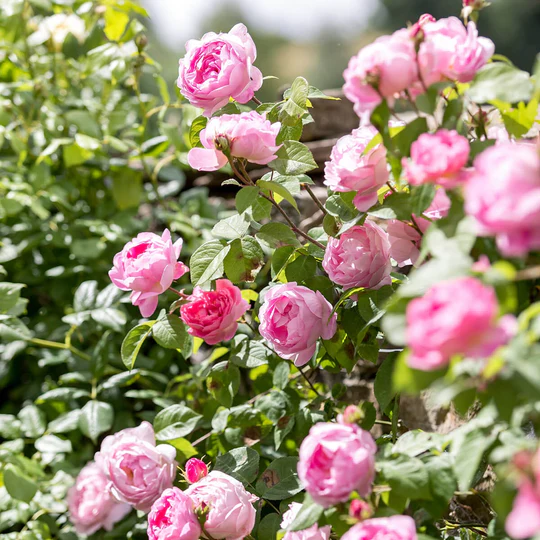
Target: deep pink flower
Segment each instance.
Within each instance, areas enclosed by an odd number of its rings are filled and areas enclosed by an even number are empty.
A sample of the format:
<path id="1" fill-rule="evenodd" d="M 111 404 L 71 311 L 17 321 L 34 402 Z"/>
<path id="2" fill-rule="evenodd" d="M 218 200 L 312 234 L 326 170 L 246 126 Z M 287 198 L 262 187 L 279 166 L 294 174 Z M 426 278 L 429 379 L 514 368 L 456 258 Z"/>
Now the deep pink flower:
<path id="1" fill-rule="evenodd" d="M 518 493 L 513 503 L 513 507 L 505 522 L 505 529 L 509 536 L 518 540 L 536 536 L 540 531 L 540 493 L 537 487 L 534 486 L 532 482 L 528 480 L 524 480 L 518 488 Z"/>
<path id="2" fill-rule="evenodd" d="M 227 164 L 228 158 L 222 150 L 225 143 L 231 156 L 246 159 L 250 162 L 265 165 L 277 158 L 276 153 L 280 146 L 276 144 L 276 138 L 279 133 L 281 125 L 279 122 L 273 123 L 266 119 L 266 114 L 260 114 L 255 111 L 251 111 L 233 115 L 224 115 L 210 119 L 207 125 L 200 133 L 200 139 L 204 148 L 192 148 L 188 154 L 188 162 L 193 169 L 208 171 L 215 171 Z"/>
<path id="3" fill-rule="evenodd" d="M 463 355 L 474 358 L 487 358 L 499 347 L 507 343 L 516 331 L 516 318 L 511 315 L 506 315 L 498 319 L 498 303 L 494 290 L 474 278 L 464 277 L 438 283 L 429 289 L 424 296 L 413 300 L 408 304 L 406 312 L 407 328 L 406 334 L 407 343 L 411 350 L 407 363 L 415 369 L 430 371 L 444 367 L 454 355 Z"/>
<path id="4" fill-rule="evenodd" d="M 181 306 L 181 318 L 188 327 L 188 332 L 192 335 L 204 339 L 207 344 L 211 345 L 232 339 L 238 327 L 238 319 L 242 317 L 249 307 L 249 303 L 242 298 L 240 289 L 226 279 L 216 280 L 216 291 L 205 291 L 196 286 L 193 293 L 189 298 L 189 302 Z"/>
<path id="5" fill-rule="evenodd" d="M 331 316 L 332 306 L 319 291 L 313 291 L 303 286 L 298 286 L 294 281 L 272 287 L 266 292 L 259 314 L 260 323 L 259 332 L 281 358 L 293 360 L 295 366 L 301 366 L 309 362 L 315 352 L 318 338 L 331 339 L 337 330 L 337 317 L 335 313 Z"/>
<path id="6" fill-rule="evenodd" d="M 417 536 L 415 522 L 411 517 L 402 515 L 396 515 L 388 517 L 368 519 L 355 525 L 342 536 L 342 540 L 416 540 Z"/>
<path id="7" fill-rule="evenodd" d="M 298 475 L 307 492 L 311 495 L 314 501 L 326 507 L 348 500 L 351 492 L 357 490 L 361 497 L 366 497 L 371 491 L 375 473 L 375 455 L 377 447 L 370 433 L 353 424 L 339 423 L 317 423 L 310 430 L 308 435 L 301 444 L 299 452 Z"/>
<path id="8" fill-rule="evenodd" d="M 499 248 L 505 256 L 522 256 L 533 250 L 540 250 L 540 158 L 537 150 L 533 145 L 523 144 L 501 143 L 487 149 L 476 158 L 474 164 L 474 172 L 465 187 L 465 209 L 467 214 L 473 216 L 477 225 L 477 233 L 482 236 L 495 236 Z"/>
<path id="9" fill-rule="evenodd" d="M 377 203 L 377 191 L 388 181 L 389 175 L 386 159 L 386 150 L 383 144 L 378 144 L 366 152 L 366 148 L 377 134 L 377 130 L 372 126 L 355 129 L 351 134 L 340 138 L 332 149 L 330 160 L 325 165 L 325 185 L 335 192 L 344 192 L 357 191 L 353 203 L 359 211 L 366 211 Z"/>
<path id="10" fill-rule="evenodd" d="M 367 502 L 360 499 L 353 499 L 350 504 L 349 509 L 349 516 L 350 516 L 358 520 L 364 520 L 369 518 L 373 513 L 371 506 Z"/>
<path id="11" fill-rule="evenodd" d="M 185 466 L 186 480 L 190 483 L 194 483 L 198 481 L 204 477 L 208 475 L 208 468 L 206 464 L 201 460 L 196 458 L 192 458 L 187 461 Z"/>
<path id="12" fill-rule="evenodd" d="M 293 532 L 286 532 L 282 540 L 329 540 L 331 531 L 331 526 L 329 525 L 319 527 L 316 523 L 306 529 Z M 292 524 L 297 516 L 302 506 L 300 503 L 294 502 L 289 505 L 289 509 L 284 513 L 280 527 L 284 530 Z"/>
<path id="13" fill-rule="evenodd" d="M 189 270 L 187 266 L 178 260 L 182 247 L 182 238 L 172 244 L 170 232 L 166 229 L 161 236 L 149 232 L 141 233 L 131 241 L 126 244 L 122 251 L 116 254 L 113 260 L 114 266 L 109 272 L 109 276 L 114 285 L 124 291 L 132 290 L 130 298 L 134 306 L 138 306 L 143 317 L 149 317 L 155 312 L 158 302 L 158 296 L 167 290 L 171 285 L 173 281 L 178 279 Z"/>
<path id="14" fill-rule="evenodd" d="M 154 503 L 148 516 L 148 525 L 147 532 L 149 540 L 198 540 L 201 535 L 201 528 L 194 510 L 194 503 L 189 496 L 176 487 L 166 489 Z"/>
<path id="15" fill-rule="evenodd" d="M 111 494 L 109 488 L 109 480 L 98 465 L 90 461 L 80 472 L 73 487 L 69 489 L 67 496 L 67 502 L 71 520 L 78 534 L 88 536 L 102 528 L 108 531 L 112 530 L 115 523 L 124 518 L 131 510 L 131 506 L 117 501 Z"/>
<path id="16" fill-rule="evenodd" d="M 204 109 L 204 115 L 209 116 L 228 103 L 230 98 L 242 103 L 246 103 L 253 98 L 254 94 L 262 85 L 262 74 L 253 64 L 256 58 L 256 47 L 244 24 L 236 24 L 230 32 L 217 34 L 213 32 L 207 33 L 199 40 L 191 40 L 186 43 L 186 56 L 179 61 L 179 75 L 177 84 L 182 94 L 192 105 Z"/>

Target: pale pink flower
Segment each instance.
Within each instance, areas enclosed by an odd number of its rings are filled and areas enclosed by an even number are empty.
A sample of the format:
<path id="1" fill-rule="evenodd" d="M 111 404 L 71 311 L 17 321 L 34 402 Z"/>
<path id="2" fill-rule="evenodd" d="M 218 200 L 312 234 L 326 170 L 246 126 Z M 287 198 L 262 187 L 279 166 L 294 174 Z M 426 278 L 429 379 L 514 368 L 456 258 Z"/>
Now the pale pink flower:
<path id="1" fill-rule="evenodd" d="M 342 540 L 417 540 L 417 536 L 415 523 L 412 517 L 401 515 L 393 515 L 395 516 L 368 519 L 355 525 L 342 536 Z"/>
<path id="2" fill-rule="evenodd" d="M 283 536 L 283 540 L 329 540 L 331 531 L 331 527 L 328 525 L 320 527 L 316 524 L 314 524 L 309 527 L 300 531 L 288 532 Z M 299 503 L 294 502 L 289 505 L 289 509 L 284 513 L 280 527 L 284 530 L 292 524 L 303 506 Z"/>

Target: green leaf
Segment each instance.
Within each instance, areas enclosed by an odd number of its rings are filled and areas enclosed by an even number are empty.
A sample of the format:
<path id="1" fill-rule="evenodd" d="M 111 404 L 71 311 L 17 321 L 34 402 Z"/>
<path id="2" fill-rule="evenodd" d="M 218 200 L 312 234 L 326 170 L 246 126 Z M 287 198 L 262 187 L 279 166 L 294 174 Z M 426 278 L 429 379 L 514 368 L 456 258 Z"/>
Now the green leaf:
<path id="1" fill-rule="evenodd" d="M 393 384 L 395 392 L 404 392 L 410 394 L 418 394 L 427 388 L 437 379 L 444 375 L 446 369 L 433 371 L 422 371 L 414 369 L 408 366 L 406 359 L 408 355 L 408 351 L 401 352 L 396 361 L 393 376 Z"/>
<path id="2" fill-rule="evenodd" d="M 412 211 L 415 215 L 420 216 L 431 204 L 435 195 L 436 191 L 435 186 L 431 184 L 425 184 L 413 188 L 411 196 L 411 203 Z"/>
<path id="3" fill-rule="evenodd" d="M 251 207 L 255 202 L 258 199 L 260 191 L 258 187 L 254 186 L 246 186 L 239 190 L 236 195 L 235 200 L 237 209 L 240 214 L 244 213 L 247 209 Z"/>
<path id="4" fill-rule="evenodd" d="M 374 392 L 381 411 L 384 412 L 390 404 L 395 395 L 395 392 L 393 384 L 393 375 L 395 360 L 395 354 L 390 354 L 385 359 L 379 368 L 376 375 L 374 385 Z"/>
<path id="5" fill-rule="evenodd" d="M 517 108 L 513 109 L 500 109 L 503 120 L 508 133 L 517 138 L 522 138 L 533 126 L 536 119 L 538 108 L 538 101 L 535 98 L 526 105 L 522 101 L 518 104 Z"/>
<path id="6" fill-rule="evenodd" d="M 226 407 L 230 407 L 238 391 L 240 383 L 240 372 L 238 368 L 230 362 L 225 361 L 214 365 L 206 380 L 208 389 L 213 397 L 222 405 Z"/>
<path id="7" fill-rule="evenodd" d="M 287 527 L 287 531 L 291 532 L 300 531 L 307 529 L 318 522 L 324 511 L 324 507 L 314 502 L 310 495 L 306 494 L 305 498 L 299 511 L 292 523 Z"/>
<path id="8" fill-rule="evenodd" d="M 245 335 L 238 335 L 233 338 L 233 346 L 231 352 L 230 361 L 236 365 L 245 368 L 254 368 L 268 364 L 269 358 L 272 358 L 272 352 L 260 341 L 250 339 Z"/>
<path id="9" fill-rule="evenodd" d="M 0 282 L 0 312 L 6 313 L 7 312 L 17 305 L 17 303 L 20 297 L 20 291 L 26 285 L 16 283 Z"/>
<path id="10" fill-rule="evenodd" d="M 127 369 L 132 370 L 135 364 L 136 359 L 146 338 L 151 334 L 154 325 L 157 321 L 149 321 L 139 325 L 130 330 L 122 342 L 121 353 L 122 360 Z"/>
<path id="11" fill-rule="evenodd" d="M 9 495 L 15 499 L 28 503 L 32 500 L 38 489 L 37 484 L 30 478 L 23 473 L 19 468 L 12 464 L 8 463 L 3 470 L 3 479 L 4 485 Z"/>
<path id="12" fill-rule="evenodd" d="M 45 432 L 46 426 L 46 417 L 44 412 L 34 405 L 27 405 L 19 411 L 17 416 L 21 422 L 21 428 L 24 435 L 29 438 L 36 438 L 40 436 Z"/>
<path id="13" fill-rule="evenodd" d="M 406 125 L 404 129 L 399 132 L 393 137 L 393 141 L 403 156 L 409 156 L 412 143 L 417 140 L 420 135 L 428 131 L 427 121 L 425 117 L 419 117 Z"/>
<path id="14" fill-rule="evenodd" d="M 230 250 L 224 260 L 224 270 L 226 275 L 233 283 L 248 282 L 253 281 L 259 269 L 264 264 L 264 254 L 257 240 L 251 236 L 246 236 L 242 238 L 234 240 L 230 246 Z"/>
<path id="15" fill-rule="evenodd" d="M 274 370 L 273 377 L 273 385 L 278 388 L 284 390 L 287 386 L 289 381 L 290 371 L 290 365 L 288 361 L 283 361 L 278 364 Z"/>
<path id="16" fill-rule="evenodd" d="M 85 281 L 80 285 L 75 293 L 73 306 L 75 311 L 79 312 L 80 311 L 88 310 L 94 307 L 96 299 L 97 293 L 97 281 L 92 280 L 90 281 Z"/>
<path id="17" fill-rule="evenodd" d="M 276 540 L 278 533 L 282 519 L 282 517 L 276 513 L 268 514 L 262 518 L 257 529 L 256 537 L 259 540 Z"/>
<path id="18" fill-rule="evenodd" d="M 404 193 L 394 193 L 386 198 L 382 207 L 370 211 L 368 215 L 383 219 L 396 219 L 404 221 L 408 221 L 411 219 L 412 209 L 412 199 L 410 194 Z"/>
<path id="19" fill-rule="evenodd" d="M 40 438 L 35 441 L 35 447 L 39 452 L 46 453 L 56 454 L 61 453 L 68 453 L 72 452 L 72 445 L 70 440 L 61 439 L 55 435 L 49 434 Z"/>
<path id="20" fill-rule="evenodd" d="M 119 210 L 125 210 L 131 208 L 138 208 L 140 204 L 143 193 L 143 178 L 142 174 L 127 168 L 120 169 L 112 174 L 112 194 L 115 202 Z"/>
<path id="21" fill-rule="evenodd" d="M 289 282 L 296 282 L 300 283 L 314 276 L 317 270 L 317 263 L 314 257 L 301 255 L 288 264 L 285 269 L 285 274 Z"/>
<path id="22" fill-rule="evenodd" d="M 114 412 L 112 406 L 108 403 L 91 399 L 81 410 L 81 414 L 79 418 L 79 427 L 82 433 L 89 437 L 96 444 L 99 435 L 111 429 L 114 417 Z"/>
<path id="23" fill-rule="evenodd" d="M 279 195 L 283 199 L 284 199 L 288 202 L 298 211 L 298 207 L 296 201 L 288 189 L 281 184 L 273 181 L 259 180 L 257 182 L 257 186 L 262 189 L 273 193 Z M 279 205 L 279 201 L 276 197 L 276 201 Z"/>
<path id="24" fill-rule="evenodd" d="M 27 340 L 32 338 L 32 333 L 20 319 L 6 315 L 0 315 L 0 337 L 7 342 L 21 340 Z"/>
<path id="25" fill-rule="evenodd" d="M 274 460 L 263 473 L 257 482 L 256 489 L 262 498 L 270 500 L 281 500 L 286 499 L 300 492 L 303 488 L 298 477 L 297 470 L 298 457 L 282 457 Z"/>
<path id="26" fill-rule="evenodd" d="M 205 116 L 199 116 L 195 118 L 191 124 L 189 134 L 189 140 L 191 148 L 200 147 L 202 146 L 200 139 L 200 132 L 206 127 L 208 120 Z"/>
<path id="27" fill-rule="evenodd" d="M 156 439 L 160 441 L 166 441 L 181 438 L 186 436 L 193 432 L 197 427 L 202 416 L 186 406 L 185 405 L 177 404 L 164 409 L 157 414 L 154 420 L 154 429 L 156 433 Z"/>
<path id="28" fill-rule="evenodd" d="M 271 162 L 269 166 L 281 174 L 291 176 L 302 174 L 317 168 L 317 164 L 313 158 L 312 154 L 308 147 L 297 141 L 285 141 L 277 153 L 277 159 Z"/>
<path id="29" fill-rule="evenodd" d="M 269 223 L 262 226 L 260 230 L 255 235 L 262 247 L 272 250 L 285 246 L 291 246 L 300 247 L 300 243 L 290 228 L 286 225 L 282 223 Z"/>
<path id="30" fill-rule="evenodd" d="M 285 116 L 280 115 L 280 120 L 284 121 L 288 124 L 286 116 L 292 117 L 292 121 L 300 119 L 303 115 L 307 113 L 307 106 L 309 87 L 308 82 L 302 77 L 297 77 L 294 81 L 290 89 L 284 93 L 286 100 L 281 109 Z"/>
<path id="31" fill-rule="evenodd" d="M 177 451 L 177 459 L 181 461 L 181 462 L 186 461 L 192 457 L 198 454 L 198 452 L 188 440 L 184 438 L 179 438 L 175 439 L 169 440 L 168 439 L 167 444 L 172 445 Z"/>
<path id="32" fill-rule="evenodd" d="M 200 246 L 192 255 L 190 261 L 190 267 L 191 281 L 194 286 L 209 282 L 222 276 L 224 271 L 224 260 L 230 249 L 230 246 L 224 244 L 218 240 L 212 240 Z"/>
<path id="33" fill-rule="evenodd" d="M 124 326 L 127 322 L 127 318 L 124 312 L 115 308 L 101 308 L 90 311 L 90 315 L 93 320 L 104 327 L 109 328 L 118 332 L 123 331 Z"/>
<path id="34" fill-rule="evenodd" d="M 73 167 L 84 163 L 93 157 L 94 153 L 90 150 L 83 148 L 75 143 L 63 146 L 63 155 L 64 163 L 66 167 Z"/>
<path id="35" fill-rule="evenodd" d="M 211 231 L 213 236 L 219 238 L 227 240 L 231 240 L 242 237 L 248 232 L 250 223 L 245 214 L 236 214 L 218 222 Z"/>
<path id="36" fill-rule="evenodd" d="M 104 18 L 105 22 L 104 32 L 109 40 L 118 42 L 124 33 L 129 21 L 129 15 L 122 11 L 115 9 L 111 6 L 106 9 Z"/>
<path id="37" fill-rule="evenodd" d="M 159 345 L 165 348 L 172 349 L 177 349 L 183 352 L 188 351 L 191 347 L 191 338 L 187 332 L 186 327 L 180 318 L 176 315 L 173 314 L 157 320 L 152 329 L 152 336 Z"/>
<path id="38" fill-rule="evenodd" d="M 395 495 L 411 499 L 431 499 L 431 494 L 429 484 L 429 476 L 427 468 L 420 459 L 400 455 L 396 458 L 386 461 L 380 461 L 378 464 L 383 476 L 390 486 Z"/>
<path id="39" fill-rule="evenodd" d="M 355 193 L 351 193 L 341 194 L 335 194 L 330 196 L 325 203 L 325 207 L 329 214 L 333 216 L 338 217 L 345 222 L 353 220 L 359 213 L 352 202 Z"/>
<path id="40" fill-rule="evenodd" d="M 229 475 L 246 485 L 251 483 L 257 478 L 259 471 L 259 461 L 260 457 L 258 452 L 248 447 L 234 449 L 223 455 L 217 457 L 214 469 Z"/>

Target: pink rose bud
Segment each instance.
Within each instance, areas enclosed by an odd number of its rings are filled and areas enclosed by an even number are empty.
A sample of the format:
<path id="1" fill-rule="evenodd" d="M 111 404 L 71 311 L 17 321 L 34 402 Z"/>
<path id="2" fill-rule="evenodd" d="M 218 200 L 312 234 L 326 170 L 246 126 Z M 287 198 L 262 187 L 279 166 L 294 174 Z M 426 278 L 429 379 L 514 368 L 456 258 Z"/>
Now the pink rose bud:
<path id="1" fill-rule="evenodd" d="M 337 330 L 337 317 L 335 313 L 331 316 L 332 306 L 319 291 L 313 291 L 303 286 L 298 286 L 294 281 L 272 287 L 266 292 L 259 314 L 260 325 L 259 330 L 261 335 L 281 358 L 293 360 L 295 366 L 302 366 L 310 361 L 315 352 L 318 338 L 331 339 Z"/>
<path id="2" fill-rule="evenodd" d="M 189 327 L 188 332 L 192 335 L 204 339 L 207 344 L 211 345 L 232 339 L 238 327 L 238 319 L 242 317 L 249 307 L 249 303 L 242 298 L 240 289 L 226 279 L 216 280 L 216 291 L 204 291 L 197 286 L 189 298 L 189 302 L 180 307 L 182 321 Z"/>
<path id="3" fill-rule="evenodd" d="M 349 516 L 361 521 L 368 519 L 373 513 L 371 506 L 367 502 L 360 499 L 353 499 L 350 504 L 349 509 Z"/>
<path id="4" fill-rule="evenodd" d="M 422 133 L 411 146 L 411 160 L 403 159 L 404 174 L 410 185 L 420 185 L 428 183 L 432 183 L 451 188 L 463 182 L 465 178 L 462 170 L 467 163 L 470 152 L 470 148 L 468 140 L 453 130 L 451 131 L 442 129 L 435 133 Z"/>
<path id="5" fill-rule="evenodd" d="M 259 499 L 247 491 L 239 481 L 224 473 L 214 470 L 196 483 L 189 486 L 185 492 L 194 502 L 196 508 L 209 508 L 204 528 L 213 539 L 233 540 L 241 540 L 251 533 L 255 523 L 256 513 L 252 503 Z"/>
<path id="6" fill-rule="evenodd" d="M 154 503 L 148 517 L 148 525 L 147 532 L 149 540 L 198 540 L 202 533 L 201 528 L 194 510 L 194 504 L 190 497 L 176 487 L 166 489 Z"/>
<path id="7" fill-rule="evenodd" d="M 90 461 L 80 472 L 73 487 L 69 489 L 67 496 L 67 502 L 71 521 L 79 535 L 89 536 L 101 529 L 111 531 L 116 523 L 125 517 L 131 510 L 130 505 L 117 502 L 110 492 L 108 479 L 96 463 Z"/>
<path id="8" fill-rule="evenodd" d="M 477 235 L 486 236 L 495 236 L 498 247 L 503 254 L 510 257 L 524 257 L 528 252 L 540 249 L 540 157 L 534 145 L 502 143 L 489 148 L 476 157 L 474 164 L 474 171 L 465 187 L 465 212 L 476 220 Z"/>
<path id="9" fill-rule="evenodd" d="M 411 350 L 408 363 L 412 368 L 429 371 L 444 367 L 454 355 L 463 355 L 473 358 L 487 358 L 498 348 L 507 343 L 516 332 L 517 324 L 514 315 L 506 315 L 498 319 L 499 308 L 496 295 L 492 288 L 484 285 L 476 278 L 464 277 L 438 283 L 430 288 L 423 297 L 412 300 L 408 305 L 406 311 L 407 328 L 406 333 L 407 343 Z"/>
<path id="10" fill-rule="evenodd" d="M 370 494 L 375 473 L 375 455 L 377 447 L 370 433 L 353 424 L 337 423 L 318 423 L 313 426 L 301 445 L 299 452 L 298 475 L 303 485 L 315 502 L 327 508 L 338 503 L 347 501 L 351 493 L 356 490 L 363 498 Z"/>
<path id="11" fill-rule="evenodd" d="M 131 504 L 138 510 L 148 512 L 153 504 L 165 489 L 170 488 L 176 475 L 176 451 L 174 447 L 166 444 L 156 445 L 154 431 L 152 425 L 143 421 L 139 427 L 125 429 L 104 439 L 99 452 L 95 456 L 95 460 L 110 480 L 112 493 L 117 500 Z"/>
<path id="12" fill-rule="evenodd" d="M 187 461 L 185 466 L 186 480 L 191 484 L 195 483 L 204 477 L 208 475 L 208 470 L 207 466 L 203 461 L 196 458 L 192 458 Z"/>
<path id="13" fill-rule="evenodd" d="M 260 114 L 254 111 L 239 114 L 218 116 L 210 119 L 207 125 L 200 133 L 200 139 L 204 148 L 192 148 L 188 154 L 188 163 L 194 170 L 215 171 L 226 165 L 228 161 L 226 153 L 233 157 L 245 159 L 253 163 L 265 165 L 277 158 L 276 152 L 282 146 L 275 143 L 281 127 L 279 122 L 271 123 L 264 114 Z"/>
<path id="14" fill-rule="evenodd" d="M 178 260 L 182 247 L 182 238 L 172 244 L 170 232 L 166 229 L 161 237 L 153 233 L 141 233 L 131 241 L 126 244 L 122 251 L 116 254 L 113 259 L 114 265 L 109 272 L 109 276 L 114 285 L 125 291 L 131 290 L 131 301 L 133 305 L 138 306 L 143 317 L 149 317 L 155 312 L 158 302 L 158 296 L 167 290 L 173 282 L 189 271 L 188 267 Z"/>
<path id="15" fill-rule="evenodd" d="M 412 38 L 418 37 L 424 25 L 430 22 L 435 22 L 436 20 L 432 15 L 428 14 L 423 14 L 415 24 L 410 27 L 409 32 Z M 421 37 L 423 40 L 423 32 Z"/>
<path id="16" fill-rule="evenodd" d="M 329 238 L 322 265 L 331 280 L 340 285 L 346 290 L 355 287 L 364 287 L 370 289 L 378 289 L 383 286 L 391 284 L 391 277 L 390 244 L 387 233 L 380 227 L 370 220 L 366 220 L 362 226 L 354 226 L 337 238 Z"/>
<path id="17" fill-rule="evenodd" d="M 359 407 L 355 405 L 348 405 L 341 416 L 342 422 L 348 424 L 355 424 L 359 421 L 362 420 L 364 415 Z"/>
<path id="18" fill-rule="evenodd" d="M 332 149 L 330 160 L 325 165 L 325 185 L 335 192 L 358 192 L 353 201 L 357 209 L 361 211 L 367 211 L 377 203 L 377 191 L 388 181 L 389 175 L 386 160 L 386 150 L 383 144 L 378 144 L 366 152 L 366 148 L 377 134 L 376 129 L 371 126 L 355 129 L 351 134 L 340 138 Z"/>
<path id="19" fill-rule="evenodd" d="M 394 540 L 417 540 L 417 536 L 415 523 L 412 517 L 401 515 L 393 515 L 395 516 L 368 519 L 355 525 L 342 536 L 342 540 L 379 540 L 383 539 Z"/>
<path id="20" fill-rule="evenodd" d="M 481 255 L 477 261 L 473 263 L 471 269 L 475 272 L 483 273 L 488 271 L 491 267 L 491 264 L 489 258 L 485 255 Z"/>
<path id="21" fill-rule="evenodd" d="M 450 17 L 423 24 L 422 29 L 424 37 L 418 52 L 418 62 L 425 86 L 450 79 L 464 83 L 471 82 L 479 69 L 484 66 L 493 55 L 495 47 L 490 39 L 479 37 L 475 22 L 469 22 L 466 28 L 457 17 Z"/>
<path id="22" fill-rule="evenodd" d="M 372 43 L 361 49 L 357 56 L 352 57 L 344 74 L 345 83 L 343 89 L 345 96 L 354 103 L 354 108 L 357 114 L 362 117 L 370 113 L 385 98 L 393 99 L 418 81 L 418 73 L 414 43 L 410 38 L 408 30 L 404 29 L 396 32 L 390 36 L 384 36 L 377 39 Z"/>
<path id="23" fill-rule="evenodd" d="M 212 32 L 206 34 L 199 40 L 191 40 L 186 43 L 186 56 L 179 61 L 179 75 L 177 83 L 181 93 L 191 104 L 204 110 L 203 114 L 208 117 L 228 103 L 231 98 L 240 103 L 246 103 L 252 99 L 255 93 L 262 85 L 263 77 L 259 69 L 253 66 L 257 54 L 255 45 L 245 26 L 241 24 L 237 24 L 227 33 L 216 34 Z"/>
<path id="24" fill-rule="evenodd" d="M 293 532 L 286 532 L 282 540 L 330 540 L 331 529 L 330 525 L 326 525 L 320 528 L 316 523 L 306 529 Z M 280 526 L 282 530 L 286 530 L 294 521 L 302 507 L 300 503 L 294 502 L 289 504 L 289 508 L 283 515 L 282 521 Z"/>

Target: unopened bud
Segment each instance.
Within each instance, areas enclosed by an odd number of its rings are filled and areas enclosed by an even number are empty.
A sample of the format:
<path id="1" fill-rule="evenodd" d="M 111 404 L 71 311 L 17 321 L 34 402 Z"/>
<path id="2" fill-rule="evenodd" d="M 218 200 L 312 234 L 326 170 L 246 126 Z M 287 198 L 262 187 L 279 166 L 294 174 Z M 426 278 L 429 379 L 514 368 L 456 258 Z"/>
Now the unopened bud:
<path id="1" fill-rule="evenodd" d="M 371 506 L 367 502 L 360 499 L 355 499 L 351 501 L 349 509 L 349 516 L 360 521 L 370 518 L 373 513 Z"/>
<path id="2" fill-rule="evenodd" d="M 147 36 L 143 33 L 141 33 L 136 36 L 135 41 L 139 54 L 140 53 L 145 49 L 148 44 L 148 40 Z"/>
<path id="3" fill-rule="evenodd" d="M 197 482 L 203 478 L 208 475 L 208 470 L 207 466 L 203 461 L 196 458 L 192 458 L 187 461 L 185 468 L 185 476 L 188 483 L 192 484 Z"/>
<path id="4" fill-rule="evenodd" d="M 220 151 L 228 157 L 230 156 L 230 146 L 229 141 L 226 136 L 221 135 L 221 136 L 216 137 L 214 141 L 215 148 Z"/>
<path id="5" fill-rule="evenodd" d="M 437 20 L 430 14 L 423 14 L 416 23 L 410 26 L 409 31 L 410 36 L 417 42 L 422 42 L 424 39 L 424 34 L 423 29 L 424 25 L 428 23 L 434 22 Z"/>
<path id="6" fill-rule="evenodd" d="M 342 417 L 344 423 L 351 424 L 355 424 L 362 420 L 363 420 L 364 416 L 363 412 L 358 406 L 354 405 L 348 405 L 344 411 Z"/>

